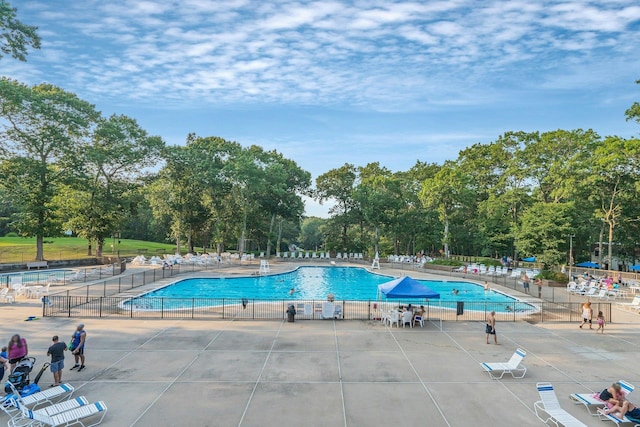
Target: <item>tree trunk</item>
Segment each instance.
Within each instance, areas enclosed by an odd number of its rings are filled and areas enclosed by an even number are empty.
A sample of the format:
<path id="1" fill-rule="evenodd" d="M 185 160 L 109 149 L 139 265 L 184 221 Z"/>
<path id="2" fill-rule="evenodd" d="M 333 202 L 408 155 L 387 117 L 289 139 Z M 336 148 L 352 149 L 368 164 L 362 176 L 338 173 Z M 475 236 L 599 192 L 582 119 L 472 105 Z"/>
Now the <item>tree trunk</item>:
<path id="1" fill-rule="evenodd" d="M 377 225 L 375 228 L 375 241 L 374 245 L 375 253 L 379 253 L 379 228 Z"/>
<path id="2" fill-rule="evenodd" d="M 445 258 L 449 258 L 449 224 L 448 217 L 449 216 L 445 215 L 444 240 L 444 252 Z"/>
<path id="3" fill-rule="evenodd" d="M 266 253 L 266 258 L 269 258 L 271 253 L 271 242 L 276 215 L 272 214 L 269 231 L 267 240 Z"/>
<path id="4" fill-rule="evenodd" d="M 38 261 L 44 261 L 43 244 L 43 236 L 41 235 L 37 235 L 36 238 L 36 256 L 35 260 Z"/>
<path id="5" fill-rule="evenodd" d="M 187 243 L 188 253 L 194 253 L 194 249 L 193 234 L 190 226 L 188 233 L 187 234 Z"/>
<path id="6" fill-rule="evenodd" d="M 87 256 L 91 257 L 93 255 L 92 250 L 92 242 L 89 238 L 88 240 L 87 245 Z"/>
<path id="7" fill-rule="evenodd" d="M 182 219 L 178 218 L 176 230 L 176 254 L 180 254 L 181 250 L 181 220 Z"/>
<path id="8" fill-rule="evenodd" d="M 104 244 L 104 240 L 99 238 L 96 244 L 96 257 L 98 258 L 102 257 Z"/>
<path id="9" fill-rule="evenodd" d="M 282 224 L 284 220 L 282 218 L 279 222 L 278 227 L 278 233 L 276 245 L 275 251 L 276 249 L 276 253 L 280 252 L 281 239 L 282 233 Z"/>
<path id="10" fill-rule="evenodd" d="M 602 244 L 604 229 L 604 222 L 602 222 L 599 236 L 598 247 L 598 263 L 602 268 Z"/>
<path id="11" fill-rule="evenodd" d="M 613 269 L 612 256 L 612 246 L 614 229 L 615 225 L 613 221 L 610 221 L 609 224 L 608 246 L 608 258 L 609 270 Z"/>

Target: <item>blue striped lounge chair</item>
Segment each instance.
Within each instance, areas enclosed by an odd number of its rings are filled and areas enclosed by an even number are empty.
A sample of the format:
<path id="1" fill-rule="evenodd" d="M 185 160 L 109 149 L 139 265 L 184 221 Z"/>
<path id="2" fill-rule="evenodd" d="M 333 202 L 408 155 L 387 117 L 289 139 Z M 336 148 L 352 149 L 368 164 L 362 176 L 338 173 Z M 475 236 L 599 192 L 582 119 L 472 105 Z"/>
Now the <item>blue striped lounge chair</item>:
<path id="1" fill-rule="evenodd" d="M 537 417 L 546 424 L 550 422 L 558 427 L 562 426 L 567 427 L 587 427 L 586 425 L 565 410 L 561 408 L 553 387 L 550 383 L 537 383 L 537 388 L 540 398 L 540 400 L 534 403 L 534 410 Z"/>
<path id="2" fill-rule="evenodd" d="M 587 412 L 594 416 L 598 415 L 597 409 L 604 407 L 607 404 L 599 398 L 600 393 L 575 393 L 568 396 L 577 404 L 583 404 Z M 631 384 L 623 380 L 618 381 L 619 385 L 620 383 L 622 393 L 626 396 L 634 390 L 634 386 Z"/>
<path id="3" fill-rule="evenodd" d="M 480 363 L 481 367 L 487 372 L 492 379 L 500 379 L 507 373 L 511 374 L 513 378 L 522 378 L 525 376 L 527 369 L 522 363 L 522 362 L 526 355 L 525 351 L 519 348 L 517 348 L 511 358 L 508 362 L 484 362 Z"/>

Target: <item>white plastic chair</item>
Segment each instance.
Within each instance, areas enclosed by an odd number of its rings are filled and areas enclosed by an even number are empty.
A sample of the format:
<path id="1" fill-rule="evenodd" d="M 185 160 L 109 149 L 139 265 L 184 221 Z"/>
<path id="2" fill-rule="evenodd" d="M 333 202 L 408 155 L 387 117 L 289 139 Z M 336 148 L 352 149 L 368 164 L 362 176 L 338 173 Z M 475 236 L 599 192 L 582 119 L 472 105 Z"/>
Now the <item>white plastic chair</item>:
<path id="1" fill-rule="evenodd" d="M 76 424 L 85 425 L 81 420 L 98 415 L 102 415 L 97 421 L 87 426 L 94 426 L 101 423 L 107 411 L 107 405 L 102 401 L 100 401 L 55 414 L 49 415 L 43 412 L 22 409 L 22 416 L 25 421 L 30 419 L 36 421 L 38 425 L 57 426 L 67 426 Z M 22 420 L 17 420 L 22 423 L 18 424 L 23 426 Z"/>
<path id="2" fill-rule="evenodd" d="M 413 312 L 411 311 L 404 311 L 402 314 L 402 327 L 404 328 L 406 324 L 409 324 L 411 329 L 412 327 L 413 329 Z"/>
<path id="3" fill-rule="evenodd" d="M 598 415 L 597 408 L 595 406 L 601 407 L 607 404 L 599 398 L 599 393 L 575 393 L 568 396 L 577 404 L 582 404 L 590 415 Z M 632 392 L 634 391 L 634 386 L 631 384 L 623 380 L 619 380 L 617 384 L 620 384 L 621 390 L 622 395 L 626 397 Z"/>
<path id="4" fill-rule="evenodd" d="M 419 327 L 424 327 L 424 320 L 423 316 L 419 315 L 415 315 L 413 321 L 414 324 L 417 323 L 421 326 Z"/>
<path id="5" fill-rule="evenodd" d="M 537 389 L 541 400 L 534 403 L 534 410 L 537 417 L 546 424 L 550 421 L 553 422 L 556 426 L 573 427 L 588 427 L 565 410 L 561 408 L 552 385 L 549 383 L 537 383 Z M 548 415 L 545 419 L 543 412 Z"/>
<path id="6" fill-rule="evenodd" d="M 392 310 L 389 314 L 387 320 L 390 328 L 394 323 L 399 327 L 400 318 L 400 314 L 398 311 Z"/>
<path id="7" fill-rule="evenodd" d="M 522 378 L 526 375 L 527 368 L 521 364 L 526 355 L 525 351 L 519 348 L 518 348 L 507 363 L 495 363 L 481 362 L 480 365 L 489 375 L 492 379 L 500 379 L 507 373 L 511 374 L 513 378 Z M 502 373 L 499 376 L 493 374 L 498 372 Z M 519 376 L 515 376 L 517 372 Z"/>

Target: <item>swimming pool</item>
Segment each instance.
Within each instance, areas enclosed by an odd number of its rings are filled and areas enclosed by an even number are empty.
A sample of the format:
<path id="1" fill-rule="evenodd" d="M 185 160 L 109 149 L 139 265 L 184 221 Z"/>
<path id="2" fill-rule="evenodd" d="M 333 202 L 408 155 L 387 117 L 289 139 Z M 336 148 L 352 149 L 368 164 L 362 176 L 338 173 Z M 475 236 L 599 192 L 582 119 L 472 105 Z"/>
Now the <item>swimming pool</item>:
<path id="1" fill-rule="evenodd" d="M 163 308 L 180 308 L 182 304 L 192 305 L 192 299 L 225 299 L 272 300 L 276 299 L 297 300 L 325 300 L 328 294 L 333 294 L 336 300 L 356 300 L 361 301 L 374 300 L 384 300 L 384 297 L 378 294 L 378 285 L 393 280 L 393 277 L 372 273 L 361 267 L 310 267 L 304 266 L 287 273 L 262 276 L 223 278 L 197 278 L 181 280 L 128 301 L 138 307 L 153 309 L 159 300 L 168 299 L 161 304 Z M 486 302 L 492 311 L 507 312 L 518 300 L 508 295 L 494 291 L 485 292 L 483 286 L 471 282 L 461 281 L 444 281 L 418 280 L 422 283 L 440 294 L 440 299 L 431 303 L 453 308 L 459 302 Z M 520 302 L 518 311 L 529 311 L 527 307 L 533 307 Z M 455 295 L 453 289 L 459 291 Z M 293 287 L 294 293 L 289 293 Z M 412 299 L 402 298 L 408 301 Z"/>

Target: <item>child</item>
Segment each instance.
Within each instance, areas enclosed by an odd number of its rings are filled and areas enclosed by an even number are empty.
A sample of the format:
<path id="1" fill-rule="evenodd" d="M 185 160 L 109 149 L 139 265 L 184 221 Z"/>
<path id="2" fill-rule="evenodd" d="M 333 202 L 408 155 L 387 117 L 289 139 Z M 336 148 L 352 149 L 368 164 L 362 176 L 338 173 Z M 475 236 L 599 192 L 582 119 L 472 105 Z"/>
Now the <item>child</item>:
<path id="1" fill-rule="evenodd" d="M 600 311 L 598 312 L 597 321 L 598 327 L 596 331 L 596 332 L 601 331 L 602 335 L 604 332 L 604 327 L 605 323 L 603 313 L 604 312 Z"/>

